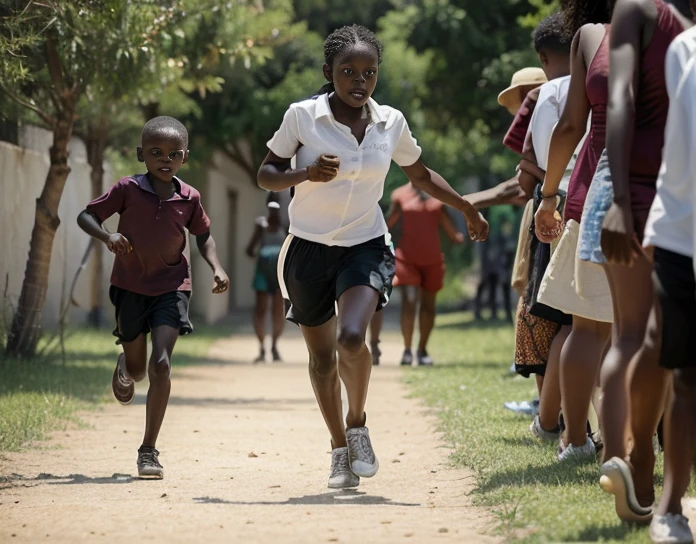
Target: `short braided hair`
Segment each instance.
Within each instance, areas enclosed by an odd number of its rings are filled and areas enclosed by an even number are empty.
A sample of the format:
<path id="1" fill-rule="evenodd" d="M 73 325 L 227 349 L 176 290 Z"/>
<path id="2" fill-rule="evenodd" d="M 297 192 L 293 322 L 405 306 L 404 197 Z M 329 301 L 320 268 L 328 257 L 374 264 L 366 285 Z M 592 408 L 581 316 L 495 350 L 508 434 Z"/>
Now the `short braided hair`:
<path id="1" fill-rule="evenodd" d="M 561 12 L 557 12 L 542 20 L 536 28 L 533 34 L 534 45 L 537 53 L 545 50 L 553 52 L 569 54 L 571 49 L 573 37 L 567 30 L 565 22 L 565 17 Z"/>
<path id="2" fill-rule="evenodd" d="M 143 128 L 141 138 L 143 142 L 153 138 L 176 138 L 183 142 L 186 149 L 188 146 L 188 134 L 187 130 L 183 124 L 175 118 L 167 116 L 158 116 L 148 121 Z"/>
<path id="3" fill-rule="evenodd" d="M 378 59 L 378 63 L 381 63 L 382 57 L 383 46 L 372 31 L 363 26 L 354 24 L 355 25 L 345 26 L 337 29 L 328 36 L 324 44 L 324 55 L 326 64 L 332 67 L 337 58 L 352 47 L 359 44 L 366 44 L 370 46 L 375 50 Z M 325 94 L 334 91 L 333 83 L 328 82 L 320 89 L 319 94 Z"/>

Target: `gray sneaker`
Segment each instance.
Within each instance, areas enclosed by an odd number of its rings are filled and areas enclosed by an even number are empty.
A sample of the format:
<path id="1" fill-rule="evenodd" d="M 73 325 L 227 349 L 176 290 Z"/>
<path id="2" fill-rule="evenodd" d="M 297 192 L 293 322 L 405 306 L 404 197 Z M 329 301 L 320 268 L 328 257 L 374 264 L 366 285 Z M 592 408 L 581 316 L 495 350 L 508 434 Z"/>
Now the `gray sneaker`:
<path id="1" fill-rule="evenodd" d="M 596 449 L 594 443 L 590 437 L 586 437 L 586 443 L 582 446 L 575 446 L 571 444 L 564 446 L 562 438 L 559 441 L 559 446 L 557 455 L 558 461 L 562 462 L 567 460 L 588 461 L 596 459 Z"/>
<path id="2" fill-rule="evenodd" d="M 682 515 L 676 514 L 667 514 L 665 515 L 655 515 L 650 525 L 649 532 L 651 540 L 654 544 L 693 544 L 694 540 L 693 535 L 689 527 L 688 519 Z"/>
<path id="3" fill-rule="evenodd" d="M 548 431 L 543 429 L 540 423 L 540 419 L 538 415 L 537 415 L 530 426 L 530 430 L 533 435 L 540 440 L 545 441 L 555 442 L 559 440 L 561 432 L 559 427 L 553 431 Z"/>
<path id="4" fill-rule="evenodd" d="M 164 474 L 162 465 L 159 462 L 158 457 L 159 453 L 158 450 L 152 447 L 141 446 L 138 451 L 138 457 L 137 464 L 139 477 L 142 479 L 163 479 Z"/>
<path id="5" fill-rule="evenodd" d="M 377 472 L 379 467 L 379 463 L 374 453 L 369 436 L 369 432 L 367 427 L 358 427 L 345 430 L 349 454 L 350 468 L 354 474 L 367 478 L 374 476 Z"/>
<path id="6" fill-rule="evenodd" d="M 360 477 L 351 472 L 349 464 L 348 448 L 346 447 L 332 449 L 331 473 L 328 482 L 328 487 L 334 489 L 355 488 L 360 485 Z"/>

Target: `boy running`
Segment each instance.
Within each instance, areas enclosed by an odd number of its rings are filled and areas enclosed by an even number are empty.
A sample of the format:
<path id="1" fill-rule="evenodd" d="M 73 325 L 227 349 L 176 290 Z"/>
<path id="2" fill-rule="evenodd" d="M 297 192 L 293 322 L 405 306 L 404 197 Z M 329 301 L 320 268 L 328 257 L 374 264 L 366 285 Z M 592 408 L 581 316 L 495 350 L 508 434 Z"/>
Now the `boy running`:
<path id="1" fill-rule="evenodd" d="M 199 192 L 176 177 L 177 172 L 189 158 L 187 129 L 178 121 L 170 117 L 158 117 L 147 122 L 142 131 L 142 147 L 137 148 L 138 160 L 146 165 L 147 173 L 121 178 L 107 193 L 91 202 L 78 217 L 78 225 L 89 235 L 103 242 L 116 255 L 111 278 L 110 298 L 115 307 L 117 325 L 114 333 L 124 352 L 119 356 L 112 382 L 113 395 L 123 406 L 132 402 L 135 394 L 135 382 L 143 380 L 147 369 L 150 385 L 147 397 L 145 435 L 138 453 L 138 473 L 141 478 L 163 479 L 163 471 L 155 445 L 164 417 L 170 393 L 171 356 L 178 336 L 191 333 L 193 329 L 188 317 L 189 303 L 192 287 L 187 242 L 187 230 L 194 235 L 200 252 L 214 272 L 214 294 L 227 291 L 230 282 L 218 259 L 214 240 L 209 231 L 210 221 L 201 204 Z M 120 216 L 117 233 L 109 233 L 102 226 L 103 222 L 117 212 Z M 152 352 L 148 366 L 146 336 L 150 332 L 152 337 Z"/>

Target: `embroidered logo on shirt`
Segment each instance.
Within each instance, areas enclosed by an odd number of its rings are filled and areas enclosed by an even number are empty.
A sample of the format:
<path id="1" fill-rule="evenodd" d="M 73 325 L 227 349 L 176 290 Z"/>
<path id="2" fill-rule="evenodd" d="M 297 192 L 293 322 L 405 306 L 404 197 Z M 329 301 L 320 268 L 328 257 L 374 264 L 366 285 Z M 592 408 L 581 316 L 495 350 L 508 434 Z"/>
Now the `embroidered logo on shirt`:
<path id="1" fill-rule="evenodd" d="M 372 150 L 376 151 L 387 152 L 388 150 L 388 144 L 386 143 L 378 143 L 376 142 L 364 147 L 365 150 Z"/>

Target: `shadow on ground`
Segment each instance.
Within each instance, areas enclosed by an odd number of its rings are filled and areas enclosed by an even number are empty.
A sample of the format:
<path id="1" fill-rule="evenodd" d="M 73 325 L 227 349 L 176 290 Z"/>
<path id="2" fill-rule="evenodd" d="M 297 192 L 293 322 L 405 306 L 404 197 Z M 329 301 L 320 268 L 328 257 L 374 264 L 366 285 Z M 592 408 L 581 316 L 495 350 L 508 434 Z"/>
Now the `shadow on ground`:
<path id="1" fill-rule="evenodd" d="M 422 505 L 415 503 L 396 502 L 381 496 L 368 495 L 363 492 L 348 490 L 290 498 L 285 501 L 232 501 L 224 499 L 209 497 L 201 497 L 193 498 L 194 503 L 201 504 L 248 505 L 335 505 L 345 505 L 349 504 L 362 505 L 375 505 L 394 506 L 417 507 Z"/>

